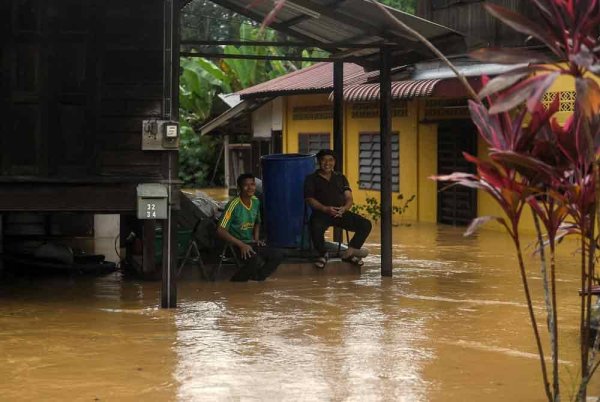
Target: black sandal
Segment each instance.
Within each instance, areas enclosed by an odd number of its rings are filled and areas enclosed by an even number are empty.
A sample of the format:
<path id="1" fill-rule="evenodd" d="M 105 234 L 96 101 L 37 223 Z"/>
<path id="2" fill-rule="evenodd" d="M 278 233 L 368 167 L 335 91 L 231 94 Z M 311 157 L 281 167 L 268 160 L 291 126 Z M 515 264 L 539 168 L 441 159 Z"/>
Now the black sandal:
<path id="1" fill-rule="evenodd" d="M 364 261 L 359 257 L 355 255 L 353 255 L 347 258 L 342 258 L 341 260 L 348 263 L 361 267 L 364 265 Z"/>
<path id="2" fill-rule="evenodd" d="M 314 262 L 314 266 L 319 269 L 324 269 L 328 261 L 327 257 L 325 256 L 320 256 L 322 257 L 318 257 L 316 261 Z"/>

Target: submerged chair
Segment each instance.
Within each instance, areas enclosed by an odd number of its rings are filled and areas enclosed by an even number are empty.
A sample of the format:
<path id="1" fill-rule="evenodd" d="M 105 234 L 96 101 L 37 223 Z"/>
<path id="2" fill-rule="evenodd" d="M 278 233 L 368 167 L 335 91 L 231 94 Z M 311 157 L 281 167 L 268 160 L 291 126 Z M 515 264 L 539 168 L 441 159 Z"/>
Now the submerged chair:
<path id="1" fill-rule="evenodd" d="M 179 277 L 184 266 L 190 262 L 198 265 L 204 278 L 206 276 L 206 266 L 203 261 L 201 255 L 200 250 L 194 236 L 198 228 L 202 222 L 202 219 L 198 219 L 192 230 L 189 242 L 184 256 L 181 261 L 177 270 L 177 277 Z"/>
<path id="2" fill-rule="evenodd" d="M 238 269 L 242 267 L 242 265 L 234 249 L 234 245 L 226 241 L 223 248 L 219 256 L 219 262 L 217 268 L 213 271 L 210 280 L 215 281 L 218 277 L 224 264 L 235 265 Z"/>

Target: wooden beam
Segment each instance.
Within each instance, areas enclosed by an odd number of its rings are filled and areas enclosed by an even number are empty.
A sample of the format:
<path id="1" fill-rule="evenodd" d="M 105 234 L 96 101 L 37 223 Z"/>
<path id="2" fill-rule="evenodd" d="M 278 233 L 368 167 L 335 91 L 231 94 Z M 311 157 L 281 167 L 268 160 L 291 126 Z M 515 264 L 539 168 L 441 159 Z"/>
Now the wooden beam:
<path id="1" fill-rule="evenodd" d="M 0 189 L 0 211 L 39 211 L 56 212 L 63 211 L 67 212 L 73 211 L 106 213 L 136 211 L 136 184 L 129 184 L 109 186 L 99 185 L 71 185 L 19 184 L 1 184 Z"/>

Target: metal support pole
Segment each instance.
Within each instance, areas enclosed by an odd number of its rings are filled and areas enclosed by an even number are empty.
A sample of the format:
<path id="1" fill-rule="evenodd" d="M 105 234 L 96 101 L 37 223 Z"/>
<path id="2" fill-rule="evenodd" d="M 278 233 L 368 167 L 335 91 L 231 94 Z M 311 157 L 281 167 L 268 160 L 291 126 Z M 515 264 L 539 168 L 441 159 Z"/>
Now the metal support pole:
<path id="1" fill-rule="evenodd" d="M 380 195 L 381 215 L 381 275 L 391 277 L 392 275 L 392 186 L 391 167 L 392 151 L 391 147 L 392 115 L 391 88 L 391 73 L 390 50 L 386 48 L 382 48 L 380 52 L 381 61 L 380 68 L 380 137 L 381 185 Z"/>
<path id="2" fill-rule="evenodd" d="M 178 105 L 179 65 L 179 0 L 164 0 L 163 86 L 163 115 L 166 120 L 178 120 L 179 116 Z M 176 152 L 168 151 L 168 169 L 167 173 L 168 179 L 168 218 L 163 223 L 163 250 L 162 273 L 161 308 L 175 308 L 177 303 L 175 274 L 177 253 L 177 229 L 174 217 L 173 204 L 173 187 L 172 182 L 177 173 L 178 158 Z"/>
<path id="3" fill-rule="evenodd" d="M 230 136 L 229 134 L 225 134 L 223 137 L 224 157 L 224 184 L 228 191 L 230 187 L 230 154 L 229 150 Z"/>
<path id="4" fill-rule="evenodd" d="M 343 85 L 343 61 L 335 61 L 333 64 L 333 71 L 334 75 L 333 79 L 334 89 L 334 99 L 333 122 L 333 149 L 336 155 L 336 167 L 338 171 L 343 172 L 344 170 L 344 154 L 343 150 L 344 136 L 343 128 L 344 116 Z"/>

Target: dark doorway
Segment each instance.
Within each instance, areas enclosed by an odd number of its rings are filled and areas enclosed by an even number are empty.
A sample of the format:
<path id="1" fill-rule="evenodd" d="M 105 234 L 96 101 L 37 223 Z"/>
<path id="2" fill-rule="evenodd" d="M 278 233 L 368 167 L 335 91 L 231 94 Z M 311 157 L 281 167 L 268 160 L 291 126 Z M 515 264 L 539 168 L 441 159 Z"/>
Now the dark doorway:
<path id="1" fill-rule="evenodd" d="M 443 175 L 455 172 L 463 172 L 474 173 L 474 166 L 465 160 L 461 153 L 466 152 L 473 155 L 477 155 L 477 142 L 476 129 L 470 121 L 453 121 L 441 122 L 438 127 L 438 174 Z M 453 186 L 445 190 L 438 192 L 437 215 L 438 223 L 453 225 L 467 225 L 477 216 L 477 193 L 475 189 L 468 188 L 461 186 Z M 438 183 L 438 191 L 445 187 L 448 183 Z"/>

